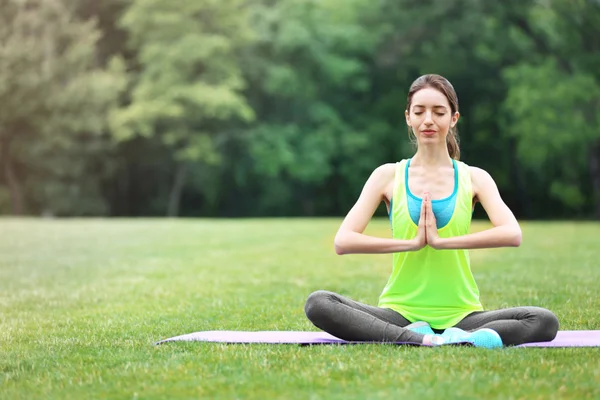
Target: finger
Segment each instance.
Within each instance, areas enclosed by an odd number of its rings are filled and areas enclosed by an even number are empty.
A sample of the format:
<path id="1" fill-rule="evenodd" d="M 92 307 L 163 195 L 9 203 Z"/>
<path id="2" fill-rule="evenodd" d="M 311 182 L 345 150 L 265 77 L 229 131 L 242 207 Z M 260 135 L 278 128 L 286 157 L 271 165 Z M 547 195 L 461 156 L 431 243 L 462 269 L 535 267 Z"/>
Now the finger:
<path id="1" fill-rule="evenodd" d="M 433 210 L 432 205 L 431 196 L 429 193 L 427 196 L 427 207 L 428 217 L 434 218 Z"/>
<path id="2" fill-rule="evenodd" d="M 422 222 L 423 224 L 426 222 L 427 212 L 427 206 L 425 198 L 423 198 L 421 208 L 421 210 L 419 224 L 420 226 Z"/>
<path id="3" fill-rule="evenodd" d="M 423 202 L 425 206 L 426 219 L 429 224 L 431 217 L 432 213 L 431 204 L 429 193 L 426 192 L 424 195 L 423 200 Z"/>

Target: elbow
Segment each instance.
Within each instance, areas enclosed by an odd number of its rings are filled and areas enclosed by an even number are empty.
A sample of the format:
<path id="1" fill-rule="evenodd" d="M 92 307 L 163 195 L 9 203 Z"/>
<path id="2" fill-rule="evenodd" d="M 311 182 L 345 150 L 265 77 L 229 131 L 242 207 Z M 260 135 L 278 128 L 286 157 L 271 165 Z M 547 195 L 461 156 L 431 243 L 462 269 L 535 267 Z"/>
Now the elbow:
<path id="1" fill-rule="evenodd" d="M 343 236 L 338 233 L 335 238 L 334 241 L 334 248 L 337 255 L 342 255 L 347 254 L 346 249 L 345 243 L 343 239 Z"/>
<path id="2" fill-rule="evenodd" d="M 520 228 L 518 227 L 517 227 L 512 235 L 511 234 L 510 246 L 514 247 L 518 247 L 521 245 L 522 241 L 522 233 Z"/>

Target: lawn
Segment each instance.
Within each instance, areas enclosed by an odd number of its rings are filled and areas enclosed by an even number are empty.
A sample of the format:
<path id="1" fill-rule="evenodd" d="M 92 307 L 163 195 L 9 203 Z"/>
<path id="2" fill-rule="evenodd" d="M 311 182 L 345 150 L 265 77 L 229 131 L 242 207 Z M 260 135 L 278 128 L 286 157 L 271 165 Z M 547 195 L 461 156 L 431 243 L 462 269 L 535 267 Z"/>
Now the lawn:
<path id="1" fill-rule="evenodd" d="M 412 348 L 389 345 L 334 346 L 256 345 L 228 345 L 204 343 L 170 343 L 154 347 L 155 340 L 203 330 L 316 330 L 304 316 L 303 305 L 307 295 L 318 288 L 334 291 L 374 305 L 391 269 L 391 255 L 336 256 L 331 243 L 341 219 L 157 220 L 148 219 L 108 220 L 96 219 L 64 220 L 0 219 L 0 399 L 171 399 L 175 398 L 306 399 L 456 399 L 495 398 L 501 399 L 600 398 L 600 348 L 548 349 L 513 348 L 490 350 L 460 347 Z M 486 309 L 535 304 L 555 311 L 561 322 L 561 329 L 600 329 L 600 223 L 522 223 L 524 238 L 521 248 L 471 251 L 472 265 Z M 389 225 L 380 218 L 367 227 L 370 234 L 389 237 Z M 486 224 L 476 223 L 474 229 L 485 229 Z"/>

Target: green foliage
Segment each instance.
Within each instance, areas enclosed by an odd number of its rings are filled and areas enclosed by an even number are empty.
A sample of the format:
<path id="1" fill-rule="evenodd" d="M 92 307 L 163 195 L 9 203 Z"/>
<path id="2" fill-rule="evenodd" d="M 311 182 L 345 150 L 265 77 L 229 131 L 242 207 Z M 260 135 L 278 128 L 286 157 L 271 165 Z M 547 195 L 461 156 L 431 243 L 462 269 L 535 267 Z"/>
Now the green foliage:
<path id="1" fill-rule="evenodd" d="M 131 91 L 131 103 L 114 115 L 112 122 L 113 133 L 118 140 L 127 140 L 138 135 L 144 137 L 159 136 L 165 145 L 173 148 L 174 158 L 180 161 L 216 161 L 211 136 L 218 134 L 227 126 L 222 123 L 234 119 L 252 121 L 253 113 L 240 93 L 244 86 L 239 66 L 234 55 L 247 40 L 248 31 L 241 1 L 214 1 L 192 2 L 182 1 L 134 1 L 121 19 L 122 27 L 128 32 L 131 45 L 136 51 L 140 71 L 134 77 L 135 83 Z"/>
<path id="2" fill-rule="evenodd" d="M 356 188 L 377 164 L 386 160 L 374 154 L 373 149 L 382 145 L 376 139 L 392 134 L 392 128 L 381 121 L 376 113 L 369 115 L 372 85 L 371 61 L 383 36 L 389 29 L 388 24 L 374 24 L 379 11 L 371 2 L 360 0 L 345 2 L 331 1 L 279 2 L 273 5 L 253 4 L 251 19 L 256 32 L 256 39 L 244 54 L 242 64 L 249 67 L 244 70 L 248 86 L 247 93 L 251 105 L 257 112 L 256 123 L 242 139 L 254 161 L 251 167 L 257 175 L 271 177 L 261 189 L 271 196 L 276 194 L 266 186 L 277 185 L 281 202 L 291 200 L 287 213 L 296 215 L 298 208 L 312 214 L 315 206 L 315 193 L 329 185 L 332 180 L 340 180 L 340 185 Z M 342 207 L 347 207 L 350 198 L 346 197 Z M 337 197 L 339 193 L 331 192 L 330 197 Z M 360 152 L 362 160 L 355 160 Z M 377 125 L 378 130 L 368 128 Z"/>
<path id="3" fill-rule="evenodd" d="M 600 132 L 597 128 L 600 105 L 596 102 L 600 95 L 600 87 L 594 77 L 588 73 L 570 75 L 560 70 L 552 59 L 541 65 L 520 65 L 506 69 L 505 77 L 510 88 L 505 103 L 505 107 L 511 121 L 511 134 L 519 138 L 518 154 L 528 166 L 542 168 L 547 162 L 554 163 L 561 157 L 567 157 L 580 168 L 585 165 L 585 158 L 579 157 L 592 142 L 600 137 Z"/>
<path id="4" fill-rule="evenodd" d="M 600 3 L 588 0 L 505 1 L 465 0 L 279 0 L 185 1 L 147 0 L 56 0 L 0 0 L 0 102 L 0 212 L 53 213 L 63 215 L 165 215 L 233 216 L 268 215 L 338 215 L 346 212 L 353 204 L 370 172 L 381 164 L 412 156 L 414 149 L 407 139 L 403 114 L 409 85 L 422 73 L 438 73 L 449 78 L 458 93 L 461 116 L 459 126 L 462 160 L 490 171 L 506 201 L 520 218 L 600 217 L 600 138 L 598 134 L 600 85 Z"/>
<path id="5" fill-rule="evenodd" d="M 553 167 L 555 173 L 549 184 L 549 194 L 571 209 L 580 209 L 590 196 L 588 175 L 595 179 L 593 171 L 588 171 L 591 157 L 600 157 L 595 151 L 595 144 L 600 142 L 600 101 L 600 75 L 597 66 L 600 61 L 600 48 L 594 38 L 600 35 L 600 3 L 581 1 L 568 2 L 552 1 L 532 9 L 529 20 L 538 57 L 532 57 L 505 69 L 503 75 L 509 89 L 503 105 L 507 121 L 506 127 L 517 140 L 517 155 L 526 167 L 536 172 Z"/>
<path id="6" fill-rule="evenodd" d="M 96 215 L 106 213 L 107 207 L 99 192 L 99 180 L 90 180 L 90 175 L 97 174 L 95 178 L 103 177 L 88 161 L 88 157 L 107 144 L 105 138 L 106 118 L 124 85 L 123 73 L 124 65 L 118 58 L 113 58 L 105 69 L 99 69 L 94 63 L 95 47 L 99 34 L 92 22 L 79 21 L 72 16 L 66 5 L 60 2 L 3 0 L 0 18 L 0 93 L 0 144 L 2 148 L 3 176 L 10 191 L 14 212 L 33 211 L 73 215 L 87 214 Z"/>

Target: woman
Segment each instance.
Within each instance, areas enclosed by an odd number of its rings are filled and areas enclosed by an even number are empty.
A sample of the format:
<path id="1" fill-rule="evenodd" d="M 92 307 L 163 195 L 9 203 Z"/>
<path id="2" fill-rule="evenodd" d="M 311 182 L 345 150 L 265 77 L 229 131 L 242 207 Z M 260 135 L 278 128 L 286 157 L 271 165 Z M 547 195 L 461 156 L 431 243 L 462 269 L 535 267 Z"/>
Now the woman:
<path id="1" fill-rule="evenodd" d="M 440 75 L 424 75 L 417 79 L 410 87 L 405 114 L 410 133 L 416 138 L 417 150 L 412 158 L 393 164 L 386 164 L 376 168 L 367 181 L 359 198 L 342 223 L 335 238 L 335 249 L 338 254 L 365 253 L 393 253 L 393 271 L 380 297 L 378 307 L 362 304 L 332 292 L 318 291 L 310 295 L 305 306 L 306 315 L 315 326 L 337 337 L 351 341 L 407 342 L 428 345 L 469 342 L 478 347 L 492 348 L 529 342 L 549 341 L 555 339 L 559 324 L 555 315 L 546 309 L 535 307 L 520 307 L 484 312 L 479 299 L 479 291 L 470 269 L 468 249 L 519 246 L 521 242 L 521 230 L 515 217 L 503 201 L 492 177 L 484 170 L 460 162 L 456 127 L 459 117 L 457 96 L 451 84 Z M 392 224 L 393 239 L 371 237 L 362 233 L 382 200 L 386 203 Z M 472 211 L 476 202 L 480 202 L 494 227 L 481 232 L 469 233 Z"/>

